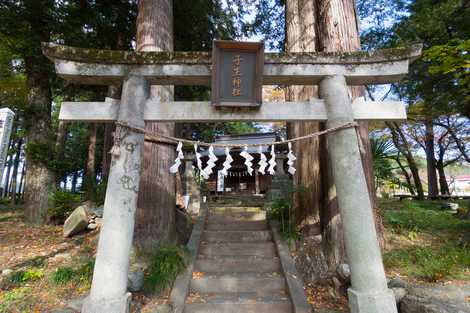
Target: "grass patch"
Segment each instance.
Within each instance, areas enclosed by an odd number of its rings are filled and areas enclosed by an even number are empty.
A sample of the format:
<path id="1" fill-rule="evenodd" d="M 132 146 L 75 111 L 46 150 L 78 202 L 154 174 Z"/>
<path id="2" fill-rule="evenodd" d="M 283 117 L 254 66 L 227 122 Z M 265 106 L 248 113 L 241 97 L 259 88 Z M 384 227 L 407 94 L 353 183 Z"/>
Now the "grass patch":
<path id="1" fill-rule="evenodd" d="M 392 250 L 384 254 L 384 263 L 387 268 L 392 268 L 397 269 L 404 273 L 408 276 L 415 277 L 431 282 L 440 281 L 446 279 L 469 279 L 468 274 L 470 267 L 470 250 L 468 246 L 445 245 L 440 247 L 430 247 L 414 246 L 403 249 Z"/>
<path id="2" fill-rule="evenodd" d="M 30 301 L 25 301 L 26 299 L 31 297 L 31 288 L 27 287 L 19 287 L 6 292 L 0 297 L 0 313 L 18 312 L 28 312 L 24 310 L 22 308 L 25 304 L 25 303 Z"/>
<path id="3" fill-rule="evenodd" d="M 94 264 L 94 260 L 87 260 L 76 268 L 65 266 L 58 267 L 51 275 L 51 280 L 54 284 L 59 285 L 64 285 L 73 282 L 80 285 L 88 286 L 91 284 L 93 273 Z"/>
<path id="4" fill-rule="evenodd" d="M 171 286 L 179 273 L 186 267 L 188 259 L 188 252 L 185 248 L 177 246 L 159 246 L 156 250 L 150 257 L 149 266 L 145 274 L 144 283 L 144 290 L 149 293 L 159 293 Z"/>
<path id="5" fill-rule="evenodd" d="M 442 201 L 430 201 L 408 200 L 404 200 L 397 203 L 389 202 L 384 202 L 382 205 L 384 209 L 383 213 L 386 226 L 398 232 L 417 232 L 424 231 L 434 233 L 445 231 L 463 231 L 470 232 L 470 220 L 462 220 L 454 216 L 450 213 L 440 209 Z M 462 205 L 460 207 L 466 207 Z"/>

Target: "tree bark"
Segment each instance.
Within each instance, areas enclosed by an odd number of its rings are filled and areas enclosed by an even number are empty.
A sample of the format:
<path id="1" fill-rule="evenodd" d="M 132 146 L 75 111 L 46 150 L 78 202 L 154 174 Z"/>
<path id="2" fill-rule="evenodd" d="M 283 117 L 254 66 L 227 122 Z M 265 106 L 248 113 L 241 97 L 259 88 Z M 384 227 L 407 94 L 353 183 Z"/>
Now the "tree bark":
<path id="1" fill-rule="evenodd" d="M 303 192 L 294 192 L 292 201 L 293 211 L 296 224 L 311 224 L 318 223 L 320 218 L 320 210 L 322 203 L 322 189 L 320 167 L 320 140 L 316 137 L 300 143 L 293 143 L 293 152 L 297 157 L 297 161 L 296 165 L 297 171 L 293 178 L 294 185 L 305 187 Z M 286 52 L 312 52 L 317 51 L 316 42 L 316 14 L 313 0 L 288 0 L 286 3 Z M 292 86 L 287 88 L 286 93 L 286 101 L 298 101 L 307 100 L 318 96 L 317 86 Z M 287 124 L 288 137 L 292 138 L 308 134 L 320 130 L 320 123 L 316 122 L 292 122 Z"/>
<path id="2" fill-rule="evenodd" d="M 19 188 L 20 197 L 22 198 L 24 193 L 24 181 L 26 168 L 26 164 L 24 160 L 23 159 L 23 163 L 21 173 Z"/>
<path id="3" fill-rule="evenodd" d="M 97 138 L 97 123 L 89 123 L 88 128 L 88 133 L 89 139 L 87 161 L 86 168 L 85 185 L 86 195 L 87 199 L 92 199 L 96 184 L 96 172 L 95 168 L 96 164 L 95 159 L 96 148 Z"/>
<path id="4" fill-rule="evenodd" d="M 450 193 L 450 191 L 448 183 L 446 179 L 444 165 L 443 160 L 438 160 L 436 163 L 436 167 L 438 171 L 439 177 L 440 194 L 443 195 L 449 195 Z"/>
<path id="5" fill-rule="evenodd" d="M 8 195 L 8 193 L 10 185 L 10 176 L 12 165 L 13 155 L 7 155 L 6 161 L 5 164 L 6 168 L 5 177 L 5 182 L 4 187 L 2 193 L 2 195 L 5 199 Z M 13 143 L 14 142 L 10 143 L 13 144 Z"/>
<path id="6" fill-rule="evenodd" d="M 51 1 L 26 0 L 24 5 L 29 13 L 26 22 L 31 30 L 31 48 L 24 57 L 24 61 L 28 94 L 24 120 L 26 136 L 26 161 L 28 168 L 26 173 L 25 198 L 25 216 L 27 223 L 42 224 L 47 221 L 47 210 L 49 206 L 50 193 L 55 187 L 55 174 L 48 164 L 53 153 L 53 144 L 51 128 L 51 106 L 52 100 L 50 84 L 51 63 L 41 52 L 41 42 L 50 42 L 49 23 L 43 21 L 49 20 Z"/>
<path id="7" fill-rule="evenodd" d="M 425 149 L 427 165 L 428 192 L 428 197 L 436 197 L 439 192 L 436 171 L 436 165 L 434 145 L 434 136 L 433 123 L 432 118 L 428 118 L 424 121 L 425 127 Z"/>
<path id="8" fill-rule="evenodd" d="M 134 243 L 137 247 L 146 247 L 153 246 L 159 243 L 167 243 L 176 241 L 175 214 L 175 177 L 168 172 L 175 157 L 173 146 L 155 144 L 146 142 L 144 146 L 144 157 L 142 165 L 142 174 L 139 191 L 138 207 L 136 213 L 136 221 Z M 173 51 L 173 16 L 171 0 L 139 0 L 139 11 L 137 21 L 137 51 Z M 151 97 L 159 101 L 171 101 L 173 97 L 173 86 L 151 86 Z M 146 130 L 166 135 L 174 135 L 175 123 L 147 123 Z"/>
<path id="9" fill-rule="evenodd" d="M 106 123 L 104 127 L 103 151 L 102 164 L 101 180 L 106 182 L 108 177 L 111 161 L 111 154 L 109 153 L 113 145 L 113 133 L 115 129 L 115 125 L 111 123 Z M 109 86 L 107 96 L 113 99 L 121 99 L 122 86 Z"/>
<path id="10" fill-rule="evenodd" d="M 62 160 L 64 156 L 64 149 L 67 136 L 67 125 L 68 124 L 63 121 L 59 121 L 55 146 L 55 158 L 58 160 Z M 63 178 L 64 174 L 63 172 L 61 173 L 57 173 L 57 183 L 58 187 L 60 187 L 60 183 Z"/>
<path id="11" fill-rule="evenodd" d="M 408 186 L 407 186 L 410 193 L 410 194 L 414 195 L 416 194 L 414 188 L 413 189 L 413 184 L 410 176 L 408 172 L 401 162 L 398 156 L 395 160 L 400 168 L 404 176 Z"/>

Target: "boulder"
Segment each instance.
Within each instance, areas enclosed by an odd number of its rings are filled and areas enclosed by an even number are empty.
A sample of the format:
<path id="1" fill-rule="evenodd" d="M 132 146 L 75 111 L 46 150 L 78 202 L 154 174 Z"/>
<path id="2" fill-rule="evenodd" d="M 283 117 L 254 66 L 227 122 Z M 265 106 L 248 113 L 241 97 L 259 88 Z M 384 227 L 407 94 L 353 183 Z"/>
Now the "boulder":
<path id="1" fill-rule="evenodd" d="M 340 278 L 344 281 L 349 281 L 350 279 L 351 274 L 349 265 L 344 263 L 337 266 L 337 273 Z"/>
<path id="2" fill-rule="evenodd" d="M 416 287 L 410 288 L 407 295 L 401 300 L 400 308 L 402 313 L 470 313 L 470 303 L 466 300 L 470 293 L 470 284 L 464 285 L 440 285 L 425 287 Z"/>
<path id="3" fill-rule="evenodd" d="M 13 270 L 11 269 L 7 269 L 9 268 L 5 269 L 1 272 L 1 276 L 11 276 L 9 275 L 13 273 Z"/>
<path id="4" fill-rule="evenodd" d="M 103 205 L 99 206 L 94 205 L 90 205 L 88 209 L 88 212 L 90 216 L 98 217 L 101 218 L 103 217 L 104 207 Z"/>
<path id="5" fill-rule="evenodd" d="M 184 210 L 177 208 L 175 212 L 176 225 L 176 229 L 180 243 L 185 244 L 188 242 L 191 235 L 193 225 L 191 216 Z"/>
<path id="6" fill-rule="evenodd" d="M 388 282 L 388 287 L 391 288 L 407 288 L 408 284 L 402 279 L 398 277 L 396 277 L 392 279 Z"/>
<path id="7" fill-rule="evenodd" d="M 90 223 L 89 225 L 88 223 L 87 229 L 89 230 L 93 230 L 97 228 L 99 226 L 95 223 Z"/>
<path id="8" fill-rule="evenodd" d="M 76 208 L 66 220 L 63 227 L 63 237 L 70 237 L 86 229 L 88 225 L 88 218 L 86 206 L 83 205 Z"/>
<path id="9" fill-rule="evenodd" d="M 441 203 L 441 209 L 444 210 L 449 211 L 453 213 L 457 213 L 457 212 L 459 208 L 459 205 L 460 204 L 451 202 Z"/>
<path id="10" fill-rule="evenodd" d="M 131 292 L 137 292 L 141 290 L 142 290 L 144 282 L 144 273 L 142 270 L 138 269 L 137 270 L 133 270 L 129 271 L 128 276 L 128 290 Z"/>
<path id="11" fill-rule="evenodd" d="M 392 287 L 391 289 L 394 294 L 396 303 L 400 303 L 405 296 L 406 296 L 407 292 L 408 291 L 404 288 L 398 287 Z"/>

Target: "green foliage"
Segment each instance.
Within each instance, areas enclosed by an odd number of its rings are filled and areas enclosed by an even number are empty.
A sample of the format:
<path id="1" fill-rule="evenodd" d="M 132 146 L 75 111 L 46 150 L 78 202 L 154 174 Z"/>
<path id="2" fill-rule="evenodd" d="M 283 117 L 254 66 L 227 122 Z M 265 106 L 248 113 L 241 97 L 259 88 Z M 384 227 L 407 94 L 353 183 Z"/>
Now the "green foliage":
<path id="1" fill-rule="evenodd" d="M 59 267 L 53 272 L 51 276 L 51 280 L 54 284 L 59 285 L 64 285 L 70 282 L 74 282 L 75 284 L 87 286 L 91 284 L 93 274 L 94 264 L 94 259 L 87 259 L 76 267 L 63 266 Z"/>
<path id="2" fill-rule="evenodd" d="M 298 239 L 299 237 L 299 233 L 296 228 L 295 224 L 293 220 L 292 211 L 291 201 L 284 199 L 274 199 L 269 205 L 267 209 L 267 218 L 275 220 L 279 222 L 280 229 L 280 233 L 284 240 L 285 240 L 289 243 Z"/>
<path id="3" fill-rule="evenodd" d="M 442 201 L 410 200 L 402 200 L 403 208 L 392 210 L 385 210 L 384 215 L 384 219 L 386 226 L 390 227 L 395 231 L 401 233 L 418 232 L 425 231 L 433 233 L 438 233 L 441 231 L 470 231 L 470 221 L 459 219 L 451 214 L 440 209 Z"/>
<path id="4" fill-rule="evenodd" d="M 31 281 L 35 281 L 40 279 L 45 276 L 43 270 L 35 268 L 31 268 L 33 269 L 22 270 L 11 273 L 8 278 L 8 281 L 15 284 L 20 284 L 25 283 Z"/>
<path id="5" fill-rule="evenodd" d="M 384 254 L 384 263 L 387 268 L 398 268 L 404 271 L 407 275 L 420 278 L 430 282 L 434 282 L 452 278 L 461 279 L 465 278 L 465 272 L 470 269 L 470 250 L 468 246 L 457 246 L 453 244 L 448 244 L 437 248 L 426 246 L 413 246 L 408 248 L 395 250 L 390 251 Z"/>
<path id="6" fill-rule="evenodd" d="M 56 223 L 63 223 L 65 220 L 72 212 L 75 208 L 81 201 L 82 199 L 80 194 L 60 190 L 56 190 L 51 195 L 53 206 L 48 209 L 48 213 L 50 220 Z"/>
<path id="7" fill-rule="evenodd" d="M 188 251 L 184 248 L 177 246 L 159 246 L 156 250 L 150 257 L 149 266 L 145 274 L 144 285 L 144 290 L 150 293 L 160 293 L 166 288 L 171 286 L 178 274 L 187 266 L 188 256 Z"/>
<path id="8" fill-rule="evenodd" d="M 75 275 L 75 271 L 70 267 L 61 267 L 63 266 L 59 267 L 52 273 L 52 277 L 51 278 L 54 283 L 58 285 L 62 285 L 72 281 Z"/>
<path id="9" fill-rule="evenodd" d="M 372 154 L 374 172 L 376 183 L 376 187 L 381 186 L 387 181 L 392 180 L 393 176 L 393 168 L 391 162 L 392 157 L 397 154 L 397 152 L 392 141 L 387 139 L 370 137 L 370 142 Z"/>
<path id="10" fill-rule="evenodd" d="M 25 301 L 28 297 L 31 301 L 31 288 L 27 287 L 20 287 L 5 292 L 0 299 L 0 313 L 5 313 L 18 312 L 18 308 L 23 306 L 25 302 L 31 302 L 29 301 Z M 19 312 L 28 312 L 23 310 Z"/>

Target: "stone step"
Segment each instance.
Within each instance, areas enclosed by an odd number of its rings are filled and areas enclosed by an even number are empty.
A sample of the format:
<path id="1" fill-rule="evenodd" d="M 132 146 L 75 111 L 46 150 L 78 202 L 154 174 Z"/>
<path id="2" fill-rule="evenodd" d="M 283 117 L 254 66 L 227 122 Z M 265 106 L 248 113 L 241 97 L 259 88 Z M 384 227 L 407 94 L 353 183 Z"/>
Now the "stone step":
<path id="1" fill-rule="evenodd" d="M 209 214 L 220 213 L 225 213 L 223 214 L 230 213 L 241 213 L 250 212 L 255 213 L 264 212 L 261 207 L 241 207 L 228 206 L 224 207 L 213 207 L 209 208 Z"/>
<path id="2" fill-rule="evenodd" d="M 194 271 L 213 273 L 258 273 L 281 272 L 281 265 L 278 258 L 265 258 L 249 256 L 228 256 L 230 257 L 206 258 L 199 257 L 195 262 Z"/>
<path id="3" fill-rule="evenodd" d="M 258 212 L 218 212 L 210 213 L 207 220 L 210 221 L 214 221 L 218 220 L 225 221 L 223 220 L 238 221 L 253 221 L 266 220 L 266 212 L 262 211 Z"/>
<path id="4" fill-rule="evenodd" d="M 272 235 L 271 231 L 263 230 L 265 231 L 225 231 L 207 230 L 204 231 L 202 240 L 206 242 L 237 242 L 244 241 L 242 242 L 263 241 L 272 241 Z"/>
<path id="5" fill-rule="evenodd" d="M 268 230 L 268 225 L 266 220 L 258 221 L 227 221 L 229 220 L 218 221 L 208 220 L 206 226 L 206 230 L 250 230 L 248 231 L 255 230 Z"/>
<path id="6" fill-rule="evenodd" d="M 211 243 L 201 244 L 199 251 L 200 255 L 207 256 L 215 256 L 246 255 L 250 256 L 271 257 L 276 257 L 276 249 L 274 243 L 267 241 L 263 241 L 261 242 L 242 242 L 220 243 Z"/>
<path id="7" fill-rule="evenodd" d="M 203 294 L 217 293 L 248 292 L 254 292 L 258 295 L 265 295 L 271 293 L 279 293 L 286 292 L 286 283 L 284 278 L 279 273 L 259 274 L 258 275 L 251 273 L 236 273 L 234 274 L 223 274 L 216 276 L 206 275 L 199 278 L 193 278 L 190 285 L 191 291 Z"/>
<path id="8" fill-rule="evenodd" d="M 292 304 L 286 295 L 279 295 L 275 294 L 268 296 L 259 297 L 254 294 L 245 294 L 235 293 L 226 295 L 217 294 L 209 296 L 202 295 L 200 298 L 196 296 L 193 301 L 190 297 L 184 309 L 184 313 L 289 313 L 293 312 Z"/>

